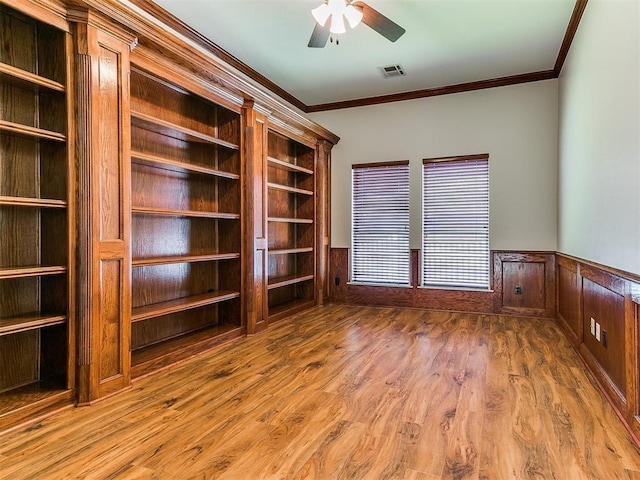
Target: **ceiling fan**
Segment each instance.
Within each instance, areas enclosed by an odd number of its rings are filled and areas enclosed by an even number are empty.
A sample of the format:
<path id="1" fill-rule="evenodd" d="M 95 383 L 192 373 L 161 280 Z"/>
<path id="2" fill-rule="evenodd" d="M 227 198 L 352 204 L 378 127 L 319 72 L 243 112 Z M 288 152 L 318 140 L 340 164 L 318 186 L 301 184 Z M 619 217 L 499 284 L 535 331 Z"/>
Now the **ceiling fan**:
<path id="1" fill-rule="evenodd" d="M 394 42 L 405 33 L 405 29 L 362 1 L 356 0 L 326 0 L 319 6 L 311 11 L 316 20 L 316 24 L 308 44 L 312 48 L 323 48 L 332 34 L 346 33 L 345 18 L 351 28 L 355 28 L 361 21 L 368 26 L 392 42 Z"/>

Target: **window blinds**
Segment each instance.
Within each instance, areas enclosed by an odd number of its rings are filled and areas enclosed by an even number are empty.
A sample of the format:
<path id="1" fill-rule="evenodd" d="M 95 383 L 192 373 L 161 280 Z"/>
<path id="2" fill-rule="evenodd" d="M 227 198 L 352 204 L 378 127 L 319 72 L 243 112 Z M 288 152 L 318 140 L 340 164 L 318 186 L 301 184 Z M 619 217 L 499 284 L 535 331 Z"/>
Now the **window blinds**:
<path id="1" fill-rule="evenodd" d="M 409 163 L 404 161 L 375 164 L 354 165 L 352 171 L 352 264 L 351 281 L 362 283 L 376 283 L 409 285 L 410 281 L 409 214 Z"/>
<path id="2" fill-rule="evenodd" d="M 422 285 L 427 286 L 455 287 L 489 289 L 489 175 L 488 154 L 466 157 L 456 157 L 449 159 L 423 160 L 423 208 Z"/>

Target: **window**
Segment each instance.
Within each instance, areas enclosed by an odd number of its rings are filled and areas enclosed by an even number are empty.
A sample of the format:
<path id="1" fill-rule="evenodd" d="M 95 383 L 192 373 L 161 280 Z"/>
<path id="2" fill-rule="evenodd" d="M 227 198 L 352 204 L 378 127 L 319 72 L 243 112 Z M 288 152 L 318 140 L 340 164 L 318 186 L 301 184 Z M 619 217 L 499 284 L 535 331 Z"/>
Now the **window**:
<path id="1" fill-rule="evenodd" d="M 352 174 L 352 262 L 351 277 L 353 282 L 409 285 L 410 281 L 409 214 L 409 161 L 353 165 Z"/>
<path id="2" fill-rule="evenodd" d="M 440 159 L 428 159 L 423 161 L 423 231 L 422 254 L 422 286 L 456 287 L 484 289 L 489 289 L 489 175 L 488 154 Z"/>

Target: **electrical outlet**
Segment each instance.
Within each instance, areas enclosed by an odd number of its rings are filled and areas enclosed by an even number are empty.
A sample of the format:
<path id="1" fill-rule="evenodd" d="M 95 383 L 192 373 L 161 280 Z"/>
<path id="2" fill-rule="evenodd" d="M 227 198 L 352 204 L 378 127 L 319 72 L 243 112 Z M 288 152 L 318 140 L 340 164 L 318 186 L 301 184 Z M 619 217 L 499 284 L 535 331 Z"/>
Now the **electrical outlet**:
<path id="1" fill-rule="evenodd" d="M 522 287 L 520 285 L 516 285 L 514 289 L 515 290 L 515 294 L 522 294 Z"/>
<path id="2" fill-rule="evenodd" d="M 595 325 L 596 323 L 594 318 L 590 318 L 590 329 L 591 335 L 595 336 Z"/>
<path id="3" fill-rule="evenodd" d="M 601 340 L 601 328 L 600 324 L 596 322 L 595 335 L 597 341 L 600 342 Z"/>
<path id="4" fill-rule="evenodd" d="M 340 277 L 335 277 L 335 285 L 338 286 L 340 285 Z"/>

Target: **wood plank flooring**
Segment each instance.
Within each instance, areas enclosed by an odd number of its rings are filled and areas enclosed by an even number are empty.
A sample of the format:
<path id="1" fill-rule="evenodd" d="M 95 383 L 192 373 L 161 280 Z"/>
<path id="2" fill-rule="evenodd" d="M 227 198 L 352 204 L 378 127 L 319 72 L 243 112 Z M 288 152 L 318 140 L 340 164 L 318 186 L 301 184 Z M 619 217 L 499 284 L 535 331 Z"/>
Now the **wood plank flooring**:
<path id="1" fill-rule="evenodd" d="M 231 343 L 133 384 L 133 388 L 95 405 L 63 411 L 34 425 L 0 436 L 0 478 L 5 479 L 370 479 L 434 480 L 439 479 L 640 479 L 640 456 L 615 415 L 585 374 L 584 368 L 556 325 L 549 320 L 397 309 L 330 305 L 306 312 L 276 324 L 261 335 Z"/>

